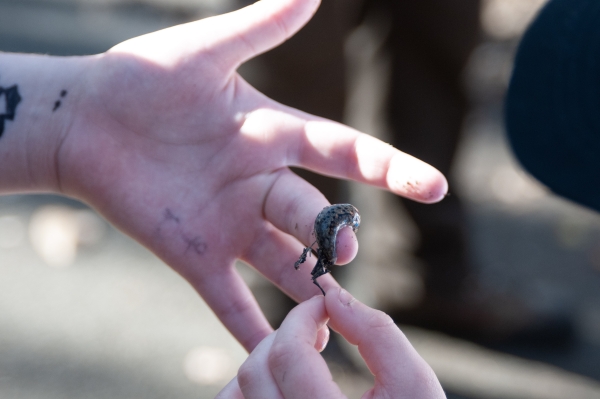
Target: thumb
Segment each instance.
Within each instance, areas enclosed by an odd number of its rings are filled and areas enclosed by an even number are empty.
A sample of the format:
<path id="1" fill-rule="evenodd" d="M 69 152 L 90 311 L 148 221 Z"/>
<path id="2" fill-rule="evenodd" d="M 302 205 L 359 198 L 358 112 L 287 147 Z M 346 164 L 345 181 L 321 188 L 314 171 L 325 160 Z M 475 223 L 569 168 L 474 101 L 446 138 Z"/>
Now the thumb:
<path id="1" fill-rule="evenodd" d="M 312 17 L 320 5 L 320 0 L 261 0 L 251 5 L 230 13 L 205 20 L 206 24 L 203 29 L 209 28 L 211 40 L 215 46 L 214 54 L 221 58 L 221 65 L 226 68 L 235 70 L 242 63 L 281 44 L 292 36 L 304 26 Z"/>
<path id="2" fill-rule="evenodd" d="M 261 0 L 251 5 L 236 11 L 176 26 L 128 40 L 110 49 L 112 53 L 126 52 L 149 60 L 157 64 L 169 66 L 183 59 L 189 60 L 200 54 L 204 57 L 209 54 L 220 70 L 226 74 L 234 71 L 245 61 L 281 44 L 304 26 L 318 9 L 321 0 Z"/>

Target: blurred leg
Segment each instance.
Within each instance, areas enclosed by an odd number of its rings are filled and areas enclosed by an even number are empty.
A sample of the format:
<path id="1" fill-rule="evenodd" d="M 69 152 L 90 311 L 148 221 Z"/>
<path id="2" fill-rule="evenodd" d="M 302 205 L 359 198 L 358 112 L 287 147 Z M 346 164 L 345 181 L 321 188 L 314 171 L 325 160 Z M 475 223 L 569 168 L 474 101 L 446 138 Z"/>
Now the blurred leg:
<path id="1" fill-rule="evenodd" d="M 393 136 L 392 145 L 433 165 L 449 177 L 464 118 L 468 110 L 468 104 L 462 82 L 462 73 L 467 61 L 479 38 L 479 0 L 421 0 L 417 1 L 393 1 L 388 4 L 393 14 L 393 25 L 388 44 L 392 55 L 391 85 L 387 110 Z M 459 197 L 450 190 L 452 195 L 436 205 L 422 205 L 410 201 L 400 200 L 416 223 L 421 235 L 420 246 L 415 254 L 422 259 L 425 266 L 425 280 L 426 294 L 443 297 L 457 297 L 471 269 L 468 258 L 466 230 L 466 220 Z"/>
<path id="2" fill-rule="evenodd" d="M 392 75 L 387 109 L 395 146 L 435 166 L 449 177 L 464 118 L 468 110 L 468 102 L 462 85 L 462 72 L 479 38 L 479 14 L 480 0 L 429 0 L 409 1 L 375 0 L 387 3 L 394 19 L 388 45 L 392 53 Z M 573 335 L 572 321 L 562 309 L 535 310 L 519 298 L 479 289 L 476 278 L 469 278 L 474 271 L 470 263 L 467 242 L 466 219 L 459 197 L 451 190 L 452 195 L 437 205 L 423 205 L 408 201 L 402 201 L 418 227 L 422 238 L 417 253 L 425 265 L 425 299 L 414 311 L 396 312 L 395 319 L 399 322 L 408 322 L 488 343 L 495 342 L 559 345 L 567 343 Z"/>

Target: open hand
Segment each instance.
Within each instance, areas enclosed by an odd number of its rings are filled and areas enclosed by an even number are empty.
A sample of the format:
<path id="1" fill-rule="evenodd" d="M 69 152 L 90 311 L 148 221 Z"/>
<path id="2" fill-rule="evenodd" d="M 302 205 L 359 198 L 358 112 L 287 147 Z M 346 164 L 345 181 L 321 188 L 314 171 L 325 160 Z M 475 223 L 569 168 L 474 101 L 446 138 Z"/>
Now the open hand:
<path id="1" fill-rule="evenodd" d="M 76 96 L 78 105 L 57 156 L 58 178 L 62 192 L 87 202 L 126 233 L 145 245 L 191 283 L 230 331 L 250 351 L 272 331 L 250 291 L 233 266 L 237 258 L 246 261 L 298 302 L 319 293 L 308 275 L 314 264 L 314 257 L 296 273 L 293 266 L 304 246 L 311 244 L 313 223 L 320 210 L 329 204 L 322 194 L 287 168 L 293 165 L 326 175 L 367 183 L 424 203 L 442 199 L 448 187 L 443 176 L 432 167 L 376 139 L 342 125 L 278 104 L 255 90 L 235 72 L 241 63 L 282 43 L 306 23 L 318 7 L 318 0 L 262 0 L 239 11 L 159 31 L 121 43 L 106 53 L 81 60 L 85 68 L 77 87 L 69 90 L 70 99 Z M 356 254 L 357 244 L 353 233 L 348 229 L 340 235 L 339 263 L 348 262 Z M 337 284 L 329 275 L 319 280 L 325 289 Z"/>

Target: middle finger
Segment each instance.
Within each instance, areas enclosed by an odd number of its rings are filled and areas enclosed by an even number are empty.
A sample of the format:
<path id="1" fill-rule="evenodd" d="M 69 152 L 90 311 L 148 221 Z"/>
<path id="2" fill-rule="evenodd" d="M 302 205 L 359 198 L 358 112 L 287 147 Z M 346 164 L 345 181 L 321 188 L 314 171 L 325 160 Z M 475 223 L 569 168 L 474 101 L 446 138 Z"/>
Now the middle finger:
<path id="1" fill-rule="evenodd" d="M 282 232 L 266 221 L 265 227 L 258 232 L 249 250 L 242 259 L 250 264 L 293 299 L 299 303 L 321 292 L 312 282 L 310 272 L 316 262 L 316 256 L 307 257 L 306 262 L 300 265 L 299 270 L 295 270 L 294 264 L 302 252 L 302 247 L 295 238 Z M 318 278 L 319 284 L 326 290 L 330 287 L 340 287 L 331 275 L 325 275 Z"/>

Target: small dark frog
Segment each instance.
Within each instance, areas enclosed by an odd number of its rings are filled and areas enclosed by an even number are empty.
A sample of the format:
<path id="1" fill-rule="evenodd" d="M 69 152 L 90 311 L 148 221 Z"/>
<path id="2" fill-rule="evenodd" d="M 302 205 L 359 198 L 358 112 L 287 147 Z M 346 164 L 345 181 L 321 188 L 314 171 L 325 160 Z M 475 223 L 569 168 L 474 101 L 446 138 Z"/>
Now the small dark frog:
<path id="1" fill-rule="evenodd" d="M 356 233 L 360 225 L 360 216 L 357 208 L 350 204 L 336 204 L 324 208 L 318 215 L 315 221 L 314 228 L 314 232 L 316 239 L 314 243 L 304 249 L 299 259 L 294 266 L 297 271 L 300 264 L 304 263 L 309 252 L 313 251 L 313 245 L 318 244 L 316 252 L 318 258 L 316 264 L 311 273 L 313 282 L 321 291 L 325 296 L 325 292 L 316 280 L 318 277 L 331 272 L 331 268 L 337 261 L 336 243 L 337 235 L 340 229 L 344 227 L 351 227 Z"/>

